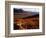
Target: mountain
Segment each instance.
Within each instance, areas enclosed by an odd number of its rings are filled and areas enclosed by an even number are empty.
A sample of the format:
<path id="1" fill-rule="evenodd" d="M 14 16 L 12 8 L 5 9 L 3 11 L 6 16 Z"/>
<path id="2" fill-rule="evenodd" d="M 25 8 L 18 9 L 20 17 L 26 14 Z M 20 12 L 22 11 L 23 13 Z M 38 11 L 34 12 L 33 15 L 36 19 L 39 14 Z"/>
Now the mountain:
<path id="1" fill-rule="evenodd" d="M 14 14 L 15 18 L 25 18 L 35 16 L 39 15 L 39 13 L 37 12 L 26 11 L 21 9 L 14 8 Z"/>
<path id="2" fill-rule="evenodd" d="M 23 10 L 21 9 L 14 8 L 14 13 L 23 13 Z"/>
<path id="3" fill-rule="evenodd" d="M 40 16 L 38 15 L 40 14 L 36 14 L 36 15 L 29 16 L 22 19 L 33 18 L 35 17 L 35 18 Z"/>

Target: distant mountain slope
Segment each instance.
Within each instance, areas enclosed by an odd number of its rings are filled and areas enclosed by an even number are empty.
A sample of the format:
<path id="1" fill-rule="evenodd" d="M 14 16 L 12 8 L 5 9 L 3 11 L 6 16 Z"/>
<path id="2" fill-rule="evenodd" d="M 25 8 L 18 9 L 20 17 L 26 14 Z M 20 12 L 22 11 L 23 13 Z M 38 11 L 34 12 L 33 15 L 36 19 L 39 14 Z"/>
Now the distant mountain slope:
<path id="1" fill-rule="evenodd" d="M 14 7 L 14 14 L 15 18 L 25 18 L 29 16 L 30 17 L 35 16 L 36 14 L 36 16 L 40 14 L 37 12 L 26 11 L 21 9 L 16 9 L 18 8 L 15 9 Z"/>
<path id="2" fill-rule="evenodd" d="M 34 15 L 23 18 L 24 19 L 30 18 L 39 17 L 39 14 L 35 14 L 37 15 Z"/>
<path id="3" fill-rule="evenodd" d="M 21 9 L 14 8 L 14 13 L 22 13 L 24 11 Z"/>

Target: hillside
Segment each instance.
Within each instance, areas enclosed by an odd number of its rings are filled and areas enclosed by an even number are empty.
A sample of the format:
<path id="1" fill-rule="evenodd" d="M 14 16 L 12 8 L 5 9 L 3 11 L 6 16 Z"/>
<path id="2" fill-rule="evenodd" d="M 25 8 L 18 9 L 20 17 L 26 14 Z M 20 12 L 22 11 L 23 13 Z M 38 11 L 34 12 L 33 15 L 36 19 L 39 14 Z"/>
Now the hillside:
<path id="1" fill-rule="evenodd" d="M 20 28 L 19 29 L 38 29 L 39 27 L 39 17 L 35 17 L 27 18 L 28 17 L 21 19 L 23 18 L 20 18 L 16 19 L 18 18 L 14 18 L 14 24 L 17 24 L 13 26 L 17 26 L 16 25 Z M 15 27 L 14 27 L 15 29 L 17 28 Z M 22 27 L 23 28 L 21 28 L 21 27 Z"/>

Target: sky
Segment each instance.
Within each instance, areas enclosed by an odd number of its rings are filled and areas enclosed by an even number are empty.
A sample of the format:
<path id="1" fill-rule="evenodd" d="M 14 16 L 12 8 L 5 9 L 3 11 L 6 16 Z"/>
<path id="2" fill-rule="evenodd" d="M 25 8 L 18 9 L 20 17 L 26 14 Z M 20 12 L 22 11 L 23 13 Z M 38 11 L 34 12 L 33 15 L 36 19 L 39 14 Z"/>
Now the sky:
<path id="1" fill-rule="evenodd" d="M 39 9 L 33 8 L 22 8 L 23 10 L 28 11 L 35 12 L 39 12 Z"/>
<path id="2" fill-rule="evenodd" d="M 37 12 L 38 13 L 39 12 L 39 8 L 28 6 L 17 5 L 16 4 L 14 8 L 21 9 L 23 9 L 25 11 Z"/>

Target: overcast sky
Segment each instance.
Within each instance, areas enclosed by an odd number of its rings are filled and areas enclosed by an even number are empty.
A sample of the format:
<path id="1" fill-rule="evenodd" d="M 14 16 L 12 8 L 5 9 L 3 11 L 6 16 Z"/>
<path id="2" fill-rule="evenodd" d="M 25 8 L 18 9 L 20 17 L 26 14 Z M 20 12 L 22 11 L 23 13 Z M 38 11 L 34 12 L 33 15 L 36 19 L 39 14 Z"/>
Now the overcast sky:
<path id="1" fill-rule="evenodd" d="M 37 12 L 39 12 L 39 8 L 31 8 L 31 6 L 25 6 L 19 5 L 15 5 L 15 7 L 13 8 L 22 9 L 26 11 Z"/>
<path id="2" fill-rule="evenodd" d="M 39 12 L 39 10 L 35 8 L 23 8 L 23 10 L 27 11 L 38 12 Z"/>

